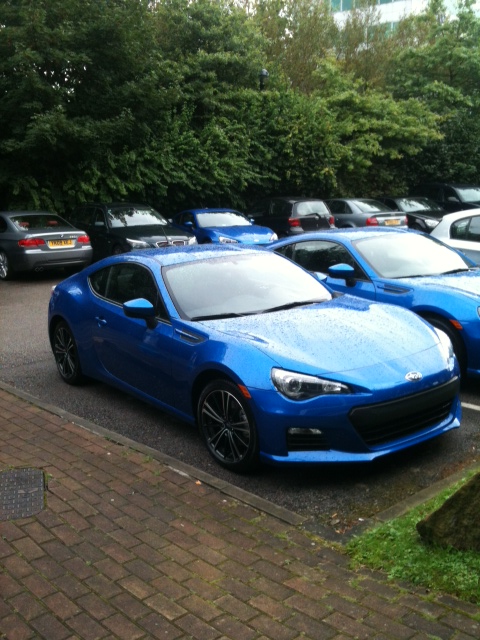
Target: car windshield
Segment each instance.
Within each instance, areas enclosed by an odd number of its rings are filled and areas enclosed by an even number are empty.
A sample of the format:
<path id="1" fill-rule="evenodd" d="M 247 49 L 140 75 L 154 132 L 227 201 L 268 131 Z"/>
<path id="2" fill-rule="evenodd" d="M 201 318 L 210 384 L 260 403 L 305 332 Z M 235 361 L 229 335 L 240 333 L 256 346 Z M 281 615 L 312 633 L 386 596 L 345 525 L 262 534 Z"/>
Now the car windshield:
<path id="1" fill-rule="evenodd" d="M 312 201 L 298 202 L 296 208 L 296 212 L 298 216 L 306 216 L 311 215 L 316 213 L 325 214 L 330 214 L 329 210 L 326 204 L 323 201 L 320 200 L 316 201 Z"/>
<path id="2" fill-rule="evenodd" d="M 400 278 L 437 275 L 460 270 L 468 270 L 471 266 L 460 254 L 428 236 L 412 233 L 385 234 L 359 240 L 354 243 L 357 250 L 379 276 L 385 278 Z"/>
<path id="3" fill-rule="evenodd" d="M 12 222 L 16 225 L 18 229 L 25 231 L 39 230 L 42 229 L 54 230 L 58 228 L 68 228 L 72 230 L 73 226 L 61 217 L 54 214 L 42 213 L 33 214 L 24 215 L 20 214 L 11 217 Z"/>
<path id="4" fill-rule="evenodd" d="M 160 225 L 167 225 L 168 223 L 164 217 L 154 209 L 149 207 L 129 207 L 113 208 L 108 210 L 108 217 L 111 228 Z"/>
<path id="5" fill-rule="evenodd" d="M 192 320 L 211 319 L 263 313 L 286 308 L 330 300 L 331 296 L 327 289 L 311 275 L 290 261 L 274 253 L 265 252 L 265 254 L 231 255 L 224 257 L 184 263 L 164 268 L 162 273 L 169 292 L 180 316 Z"/>
<path id="6" fill-rule="evenodd" d="M 480 202 L 480 187 L 463 187 L 461 188 L 457 188 L 457 190 L 460 195 L 462 202 Z"/>
<path id="7" fill-rule="evenodd" d="M 231 211 L 224 212 L 211 212 L 197 213 L 197 218 L 198 226 L 202 228 L 215 227 L 246 226 L 250 226 L 251 224 L 249 220 L 244 215 L 239 212 Z"/>
<path id="8" fill-rule="evenodd" d="M 402 210 L 405 212 L 417 211 L 422 210 L 441 210 L 441 207 L 436 203 L 427 199 L 419 198 L 402 198 L 397 201 Z"/>
<path id="9" fill-rule="evenodd" d="M 385 212 L 390 211 L 390 208 L 386 205 L 378 201 L 374 200 L 353 200 L 352 202 L 357 206 L 360 211 L 364 213 Z"/>

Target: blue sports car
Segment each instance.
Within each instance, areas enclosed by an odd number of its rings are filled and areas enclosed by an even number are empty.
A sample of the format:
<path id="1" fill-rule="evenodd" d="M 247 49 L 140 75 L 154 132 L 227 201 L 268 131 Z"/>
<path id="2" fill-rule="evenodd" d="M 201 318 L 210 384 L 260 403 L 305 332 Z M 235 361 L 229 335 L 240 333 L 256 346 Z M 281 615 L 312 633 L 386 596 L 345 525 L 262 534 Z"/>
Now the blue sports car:
<path id="1" fill-rule="evenodd" d="M 480 377 L 480 270 L 469 258 L 429 236 L 414 231 L 386 229 L 361 229 L 356 230 L 334 230 L 303 235 L 299 238 L 272 243 L 271 249 L 291 259 L 310 271 L 321 275 L 320 279 L 334 292 L 346 293 L 368 299 L 400 306 L 410 309 L 450 336 L 463 374 Z"/>
<path id="2" fill-rule="evenodd" d="M 232 209 L 210 208 L 192 209 L 180 212 L 172 218 L 172 225 L 180 229 L 194 233 L 199 244 L 211 243 L 232 244 L 239 243 L 251 245 L 264 245 L 277 240 L 277 234 L 267 227 L 256 225 L 242 213 Z"/>
<path id="3" fill-rule="evenodd" d="M 196 246 L 136 251 L 104 259 L 58 284 L 52 292 L 48 317 L 49 336 L 58 371 L 65 382 L 78 385 L 86 377 L 106 382 L 198 426 L 209 452 L 221 465 L 236 471 L 247 471 L 261 461 L 273 464 L 297 464 L 366 461 L 415 445 L 459 426 L 460 414 L 458 364 L 447 336 L 405 309 L 368 302 L 352 296 L 333 298 L 327 288 L 307 271 L 271 251 L 237 246 Z"/>

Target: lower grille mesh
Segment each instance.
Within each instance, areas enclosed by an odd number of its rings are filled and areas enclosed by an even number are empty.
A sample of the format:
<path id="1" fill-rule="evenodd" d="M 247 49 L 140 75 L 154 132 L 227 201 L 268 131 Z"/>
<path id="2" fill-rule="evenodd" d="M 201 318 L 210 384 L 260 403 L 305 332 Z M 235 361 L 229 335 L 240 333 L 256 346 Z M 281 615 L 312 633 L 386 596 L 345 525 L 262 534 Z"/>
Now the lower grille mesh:
<path id="1" fill-rule="evenodd" d="M 448 383 L 432 390 L 390 402 L 356 408 L 350 412 L 350 419 L 357 432 L 368 446 L 381 445 L 422 431 L 445 420 L 451 412 L 454 399 L 459 390 L 459 379 L 455 378 Z"/>

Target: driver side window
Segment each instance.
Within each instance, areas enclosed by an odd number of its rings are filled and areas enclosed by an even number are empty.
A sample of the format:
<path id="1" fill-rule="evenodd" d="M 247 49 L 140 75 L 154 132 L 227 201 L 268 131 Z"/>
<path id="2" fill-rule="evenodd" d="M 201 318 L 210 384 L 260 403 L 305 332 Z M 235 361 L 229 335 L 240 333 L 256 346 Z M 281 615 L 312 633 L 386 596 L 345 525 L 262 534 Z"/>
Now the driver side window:
<path id="1" fill-rule="evenodd" d="M 362 280 L 368 279 L 363 270 L 350 253 L 342 245 L 335 242 L 327 241 L 306 241 L 290 245 L 281 252 L 286 256 L 307 270 L 314 272 L 328 273 L 328 268 L 341 263 L 350 265 L 354 270 L 354 278 Z"/>
<path id="2" fill-rule="evenodd" d="M 123 263 L 102 269 L 92 274 L 89 279 L 90 285 L 95 294 L 110 301 L 120 305 L 132 299 L 143 298 L 147 300 L 154 306 L 157 317 L 168 319 L 167 313 L 153 277 L 149 270 L 137 264 Z"/>

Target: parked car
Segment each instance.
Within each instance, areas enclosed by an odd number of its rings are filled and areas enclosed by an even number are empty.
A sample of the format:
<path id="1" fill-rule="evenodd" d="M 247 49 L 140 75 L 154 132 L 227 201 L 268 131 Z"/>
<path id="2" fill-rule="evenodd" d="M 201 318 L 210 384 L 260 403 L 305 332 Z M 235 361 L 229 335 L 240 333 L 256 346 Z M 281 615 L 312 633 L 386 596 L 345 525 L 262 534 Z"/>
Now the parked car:
<path id="1" fill-rule="evenodd" d="M 174 227 L 191 232 L 195 235 L 198 243 L 202 244 L 214 242 L 223 244 L 232 243 L 263 245 L 278 239 L 277 234 L 268 228 L 254 224 L 242 213 L 233 209 L 217 208 L 204 208 L 202 209 L 192 209 L 183 211 L 173 216 L 172 223 Z"/>
<path id="2" fill-rule="evenodd" d="M 61 282 L 52 292 L 48 316 L 49 336 L 58 371 L 65 382 L 78 385 L 84 376 L 108 383 L 198 426 L 209 452 L 218 463 L 232 470 L 247 471 L 259 462 L 294 465 L 339 462 L 365 462 L 415 445 L 460 426 L 459 369 L 448 338 L 408 310 L 345 296 L 333 298 L 327 288 L 301 267 L 268 250 L 237 245 L 212 244 L 141 251 L 110 257 Z"/>
<path id="3" fill-rule="evenodd" d="M 480 264 L 480 208 L 452 213 L 445 215 L 442 220 L 432 232 L 433 236 L 438 239 L 460 251 L 466 255 L 477 264 Z"/>
<path id="4" fill-rule="evenodd" d="M 7 280 L 13 277 L 15 273 L 59 268 L 80 269 L 88 265 L 92 260 L 92 247 L 88 235 L 73 226 L 61 217 L 53 213 L 42 211 L 5 211 L 0 213 L 0 280 Z"/>
<path id="5" fill-rule="evenodd" d="M 407 223 L 409 228 L 429 233 L 435 228 L 441 219 L 447 212 L 434 201 L 425 197 L 408 196 L 398 197 L 383 196 L 376 198 L 385 204 L 392 210 L 403 212 L 407 218 Z"/>
<path id="6" fill-rule="evenodd" d="M 176 245 L 182 246 L 196 243 L 196 239 L 193 233 L 175 228 L 157 211 L 148 205 L 131 203 L 93 203 L 77 207 L 72 213 L 71 219 L 73 224 L 86 231 L 90 237 L 93 249 L 94 261 L 113 255 L 128 252 L 134 249 L 143 249 L 155 247 L 168 247 Z"/>
<path id="7" fill-rule="evenodd" d="M 334 219 L 328 207 L 324 201 L 315 198 L 295 197 L 279 197 L 263 198 L 251 206 L 247 212 L 247 216 L 257 224 L 266 226 L 274 231 L 279 238 L 320 229 L 327 229 L 334 226 Z"/>
<path id="8" fill-rule="evenodd" d="M 480 270 L 465 256 L 428 235 L 409 230 L 396 230 L 384 228 L 365 228 L 352 230 L 341 230 L 305 235 L 298 239 L 273 243 L 269 248 L 293 260 L 308 270 L 317 273 L 330 290 L 337 293 L 346 293 L 370 300 L 392 304 L 410 309 L 447 334 L 451 340 L 463 375 L 480 376 L 480 323 L 479 318 Z M 392 332 L 392 341 L 402 340 L 401 336 Z"/>
<path id="9" fill-rule="evenodd" d="M 480 186 L 467 184 L 457 183 L 432 182 L 430 183 L 422 183 L 414 186 L 410 191 L 411 194 L 417 196 L 424 196 L 429 198 L 434 201 L 447 212 L 452 212 L 480 207 Z"/>
<path id="10" fill-rule="evenodd" d="M 391 226 L 402 227 L 407 226 L 407 221 L 406 216 L 393 211 L 383 203 L 373 199 L 357 198 L 334 198 L 326 201 L 335 219 L 335 226 L 339 228 L 371 226 Z"/>

